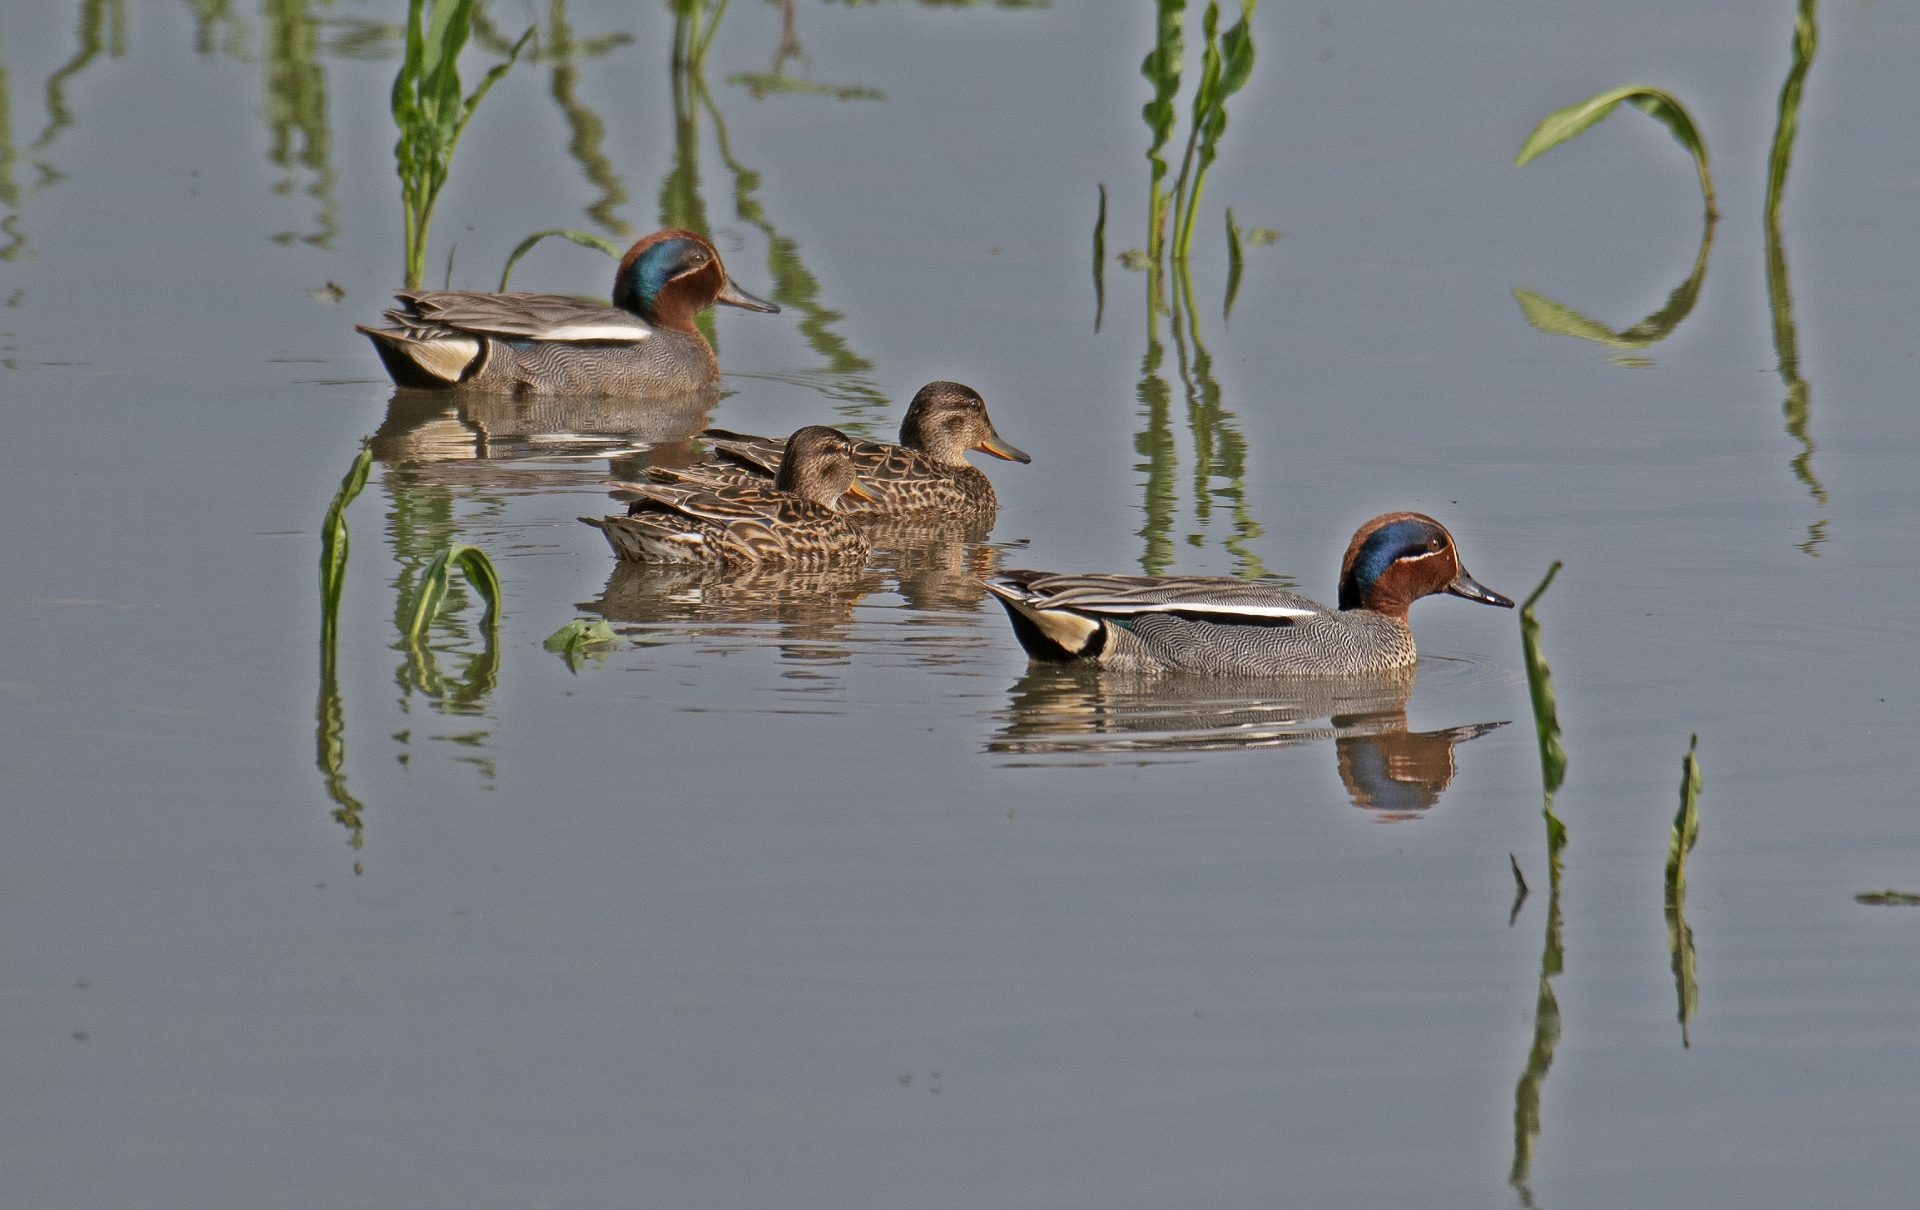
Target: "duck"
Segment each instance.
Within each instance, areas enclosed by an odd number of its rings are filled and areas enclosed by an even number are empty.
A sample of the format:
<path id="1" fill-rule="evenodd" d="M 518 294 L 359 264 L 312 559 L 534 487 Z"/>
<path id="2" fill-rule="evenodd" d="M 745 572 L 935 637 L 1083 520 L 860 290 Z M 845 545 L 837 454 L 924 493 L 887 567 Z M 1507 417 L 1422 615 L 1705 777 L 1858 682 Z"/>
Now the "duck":
<path id="1" fill-rule="evenodd" d="M 610 307 L 569 295 L 439 290 L 401 290 L 393 295 L 402 304 L 385 312 L 389 327 L 354 326 L 369 337 L 396 386 L 407 388 L 450 389 L 525 395 L 663 395 L 712 387 L 720 373 L 711 347 L 693 323 L 697 313 L 718 302 L 756 312 L 777 313 L 781 307 L 743 291 L 732 282 L 713 243 L 696 232 L 671 227 L 642 237 L 627 251 L 616 270 Z"/>
<path id="2" fill-rule="evenodd" d="M 601 529 L 618 559 L 642 563 L 693 564 L 732 568 L 779 566 L 806 568 L 866 560 L 870 543 L 839 511 L 844 497 L 865 498 L 866 490 L 856 475 L 846 434 L 824 426 L 805 426 L 787 438 L 788 454 L 777 479 L 744 484 L 692 486 L 669 483 L 612 483 L 617 494 L 632 500 L 627 516 L 579 517 L 582 522 Z"/>
<path id="3" fill-rule="evenodd" d="M 980 393 L 965 384 L 943 380 L 928 383 L 915 394 L 901 424 L 899 445 L 863 440 L 854 441 L 851 454 L 861 481 L 872 494 L 871 500 L 848 503 L 843 510 L 860 519 L 932 513 L 968 516 L 994 512 L 999 504 L 991 480 L 965 457 L 973 449 L 1001 459 L 1030 465 L 1032 457 L 999 436 Z M 779 440 L 711 428 L 702 435 L 726 461 L 682 469 L 684 474 L 710 482 L 766 481 L 778 473 L 786 446 Z"/>
<path id="4" fill-rule="evenodd" d="M 1020 643 L 1035 662 L 1092 664 L 1130 670 L 1242 676 L 1328 677 L 1379 673 L 1412 666 L 1417 654 L 1407 614 L 1415 599 L 1442 593 L 1510 609 L 1514 601 L 1476 582 L 1461 565 L 1453 537 L 1442 523 L 1421 513 L 1401 511 L 1376 516 L 1357 530 L 1342 561 L 1336 610 L 1274 585 L 1223 577 L 1070 574 L 1010 569 L 982 581 L 1005 608 Z"/>

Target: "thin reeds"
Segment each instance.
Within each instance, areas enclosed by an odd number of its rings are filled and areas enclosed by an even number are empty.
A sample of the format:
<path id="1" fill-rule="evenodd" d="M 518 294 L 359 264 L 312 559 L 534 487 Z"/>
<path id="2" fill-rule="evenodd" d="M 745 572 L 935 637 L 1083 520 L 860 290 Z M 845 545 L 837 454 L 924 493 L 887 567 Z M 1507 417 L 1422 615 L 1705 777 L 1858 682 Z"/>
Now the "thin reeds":
<path id="1" fill-rule="evenodd" d="M 1683 760 L 1683 774 L 1679 790 L 1680 805 L 1672 825 L 1665 869 L 1665 917 L 1678 1006 L 1677 1019 L 1681 1028 L 1683 1048 L 1690 1048 L 1689 1023 L 1697 1007 L 1696 956 L 1692 932 L 1684 917 L 1687 857 L 1697 842 L 1699 826 L 1698 801 L 1704 784 L 1697 758 L 1698 734 L 1691 737 L 1689 748 Z"/>

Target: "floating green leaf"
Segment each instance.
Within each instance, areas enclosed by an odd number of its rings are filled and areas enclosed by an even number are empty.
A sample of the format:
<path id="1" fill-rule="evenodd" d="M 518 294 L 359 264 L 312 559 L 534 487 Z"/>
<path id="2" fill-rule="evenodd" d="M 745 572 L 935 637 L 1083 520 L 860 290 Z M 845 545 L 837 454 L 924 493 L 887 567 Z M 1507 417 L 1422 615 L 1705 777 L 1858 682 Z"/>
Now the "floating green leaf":
<path id="1" fill-rule="evenodd" d="M 410 643 L 416 642 L 430 624 L 447 592 L 450 569 L 456 565 L 463 571 L 469 584 L 487 603 L 482 623 L 490 632 L 497 627 L 500 585 L 497 574 L 488 556 L 480 548 L 456 542 L 439 553 L 421 576 L 403 636 Z"/>
<path id="2" fill-rule="evenodd" d="M 1854 897 L 1856 902 L 1867 905 L 1893 906 L 1897 905 L 1920 906 L 1920 894 L 1888 888 L 1882 891 L 1857 893 Z"/>
<path id="3" fill-rule="evenodd" d="M 517 261 L 542 240 L 549 237 L 561 237 L 581 246 L 600 250 L 617 260 L 623 258 L 624 250 L 607 239 L 591 233 L 568 229 L 547 229 L 530 235 L 514 248 L 505 263 L 498 290 L 506 293 L 511 273 Z"/>
<path id="4" fill-rule="evenodd" d="M 406 286 L 417 289 L 423 279 L 426 247 L 433 210 L 447 177 L 451 155 L 481 99 L 510 68 L 533 35 L 531 26 L 512 48 L 506 61 L 491 68 L 472 94 L 463 98 L 457 60 L 470 32 L 474 0 L 433 0 L 431 14 L 426 14 L 427 0 L 409 0 L 405 56 L 391 88 L 391 112 L 401 136 L 394 148 L 397 173 L 401 179 L 405 229 Z"/>
<path id="5" fill-rule="evenodd" d="M 1709 219 L 1718 217 L 1705 142 L 1683 104 L 1670 93 L 1648 85 L 1630 85 L 1612 89 L 1548 114 L 1527 137 L 1515 157 L 1515 166 L 1521 166 L 1548 150 L 1567 141 L 1604 119 L 1624 100 L 1666 126 L 1672 135 L 1694 158 Z"/>
<path id="6" fill-rule="evenodd" d="M 1691 313 L 1703 285 L 1716 223 L 1710 218 L 1705 221 L 1702 239 L 1690 277 L 1671 292 L 1665 304 L 1637 324 L 1616 332 L 1572 309 L 1517 286 L 1512 292 L 1526 319 L 1531 325 L 1544 332 L 1578 337 L 1616 348 L 1643 348 L 1666 338 Z"/>
<path id="7" fill-rule="evenodd" d="M 618 638 L 606 620 L 575 618 L 543 641 L 544 650 L 561 653 L 617 644 Z"/>

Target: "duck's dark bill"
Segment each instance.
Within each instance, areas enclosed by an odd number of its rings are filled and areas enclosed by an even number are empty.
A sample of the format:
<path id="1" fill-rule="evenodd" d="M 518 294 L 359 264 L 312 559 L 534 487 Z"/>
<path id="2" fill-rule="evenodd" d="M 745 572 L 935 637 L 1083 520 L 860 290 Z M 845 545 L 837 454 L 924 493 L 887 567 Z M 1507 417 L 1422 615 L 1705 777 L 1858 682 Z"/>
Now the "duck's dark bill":
<path id="1" fill-rule="evenodd" d="M 1506 608 L 1514 607 L 1515 601 L 1480 584 L 1463 570 L 1456 577 L 1443 591 L 1449 594 L 1488 604 Z"/>
<path id="2" fill-rule="evenodd" d="M 1027 464 L 1032 462 L 1031 456 L 1002 439 L 997 432 L 993 432 L 988 438 L 975 448 L 999 458 Z"/>
<path id="3" fill-rule="evenodd" d="M 729 278 L 721 292 L 716 297 L 715 302 L 755 311 L 770 313 L 778 313 L 782 310 L 777 304 L 761 299 L 742 290 Z"/>

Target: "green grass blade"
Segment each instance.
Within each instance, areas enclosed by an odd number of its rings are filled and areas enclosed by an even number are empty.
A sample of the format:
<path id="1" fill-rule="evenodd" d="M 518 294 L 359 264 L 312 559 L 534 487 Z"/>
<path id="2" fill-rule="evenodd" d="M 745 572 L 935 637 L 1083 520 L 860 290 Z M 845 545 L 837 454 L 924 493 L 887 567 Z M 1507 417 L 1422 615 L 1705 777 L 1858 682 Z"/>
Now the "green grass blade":
<path id="1" fill-rule="evenodd" d="M 419 578 L 412 607 L 407 616 L 403 636 L 409 644 L 417 643 L 431 624 L 447 594 L 450 570 L 456 565 L 460 568 L 470 585 L 487 604 L 482 624 L 490 631 L 496 630 L 501 589 L 496 570 L 485 552 L 471 545 L 455 543 L 438 553 Z"/>
<path id="2" fill-rule="evenodd" d="M 372 458 L 369 438 L 363 438 L 361 447 L 330 505 L 322 525 L 322 549 L 320 561 L 320 583 L 323 611 L 329 619 L 337 609 L 343 585 L 349 547 L 349 533 L 344 517 L 345 510 L 364 489 L 369 477 Z"/>
<path id="3" fill-rule="evenodd" d="M 1551 672 L 1539 645 L 1540 626 L 1534 612 L 1535 604 L 1552 582 L 1563 564 L 1556 559 L 1543 579 L 1522 605 L 1519 618 L 1524 658 L 1541 762 L 1543 794 L 1543 816 L 1547 822 L 1550 880 L 1557 892 L 1561 853 L 1567 841 L 1565 826 L 1553 812 L 1554 798 L 1564 782 L 1567 760 L 1563 747 Z"/>
<path id="4" fill-rule="evenodd" d="M 468 583 L 487 603 L 482 625 L 491 631 L 497 628 L 501 588 L 497 572 L 488 556 L 480 548 L 464 544 L 456 544 L 450 548 L 451 561 L 457 564 L 465 575 Z"/>
<path id="5" fill-rule="evenodd" d="M 1799 0 L 1792 43 L 1792 63 L 1779 97 L 1777 125 L 1769 157 L 1769 176 L 1765 207 L 1768 222 L 1777 222 L 1778 208 L 1783 195 L 1797 131 L 1797 115 L 1805 78 L 1818 48 L 1818 32 L 1816 18 L 1817 0 Z"/>
<path id="6" fill-rule="evenodd" d="M 1524 140 L 1514 160 L 1516 167 L 1569 140 L 1606 118 L 1623 100 L 1665 125 L 1676 141 L 1693 156 L 1709 217 L 1718 218 L 1715 193 L 1711 178 L 1706 143 L 1680 100 L 1666 91 L 1646 85 L 1627 85 L 1604 92 L 1548 114 Z"/>
<path id="7" fill-rule="evenodd" d="M 1204 111 L 1197 93 L 1194 120 L 1198 139 L 1196 165 L 1191 188 L 1186 194 L 1176 247 L 1178 256 L 1184 259 L 1189 254 L 1197 212 L 1208 171 L 1217 158 L 1219 141 L 1226 131 L 1228 120 L 1226 100 L 1248 82 L 1254 65 L 1254 47 L 1249 24 L 1257 0 L 1242 0 L 1242 19 L 1215 43 L 1211 21 L 1208 26 L 1207 68 L 1203 76 Z"/>
<path id="8" fill-rule="evenodd" d="M 418 580 L 413 603 L 403 637 L 410 643 L 416 642 L 430 624 L 446 595 L 448 587 L 449 560 L 452 552 L 451 547 L 437 554 Z"/>
<path id="9" fill-rule="evenodd" d="M 1094 329 L 1098 334 L 1104 311 L 1105 228 L 1107 208 L 1107 195 L 1103 182 L 1099 187 L 1099 201 L 1092 246 L 1092 270 L 1096 293 L 1096 317 Z"/>
<path id="10" fill-rule="evenodd" d="M 1683 760 L 1683 776 L 1680 788 L 1680 806 L 1671 827 L 1669 852 L 1666 865 L 1666 889 L 1669 903 L 1677 903 L 1685 897 L 1685 865 L 1687 857 L 1697 842 L 1699 825 L 1698 799 L 1703 786 L 1703 777 L 1697 759 L 1697 734 L 1691 738 L 1689 748 Z"/>
<path id="11" fill-rule="evenodd" d="M 1244 265 L 1244 258 L 1239 229 L 1230 206 L 1225 215 L 1228 250 L 1228 274 L 1223 311 L 1223 321 L 1229 318 L 1241 283 Z"/>
<path id="12" fill-rule="evenodd" d="M 606 239 L 594 234 L 568 229 L 548 229 L 531 234 L 517 245 L 506 260 L 498 288 L 500 292 L 506 292 L 511 273 L 518 260 L 544 239 L 550 237 L 561 237 L 581 246 L 600 250 L 617 260 L 624 256 L 624 250 Z"/>

